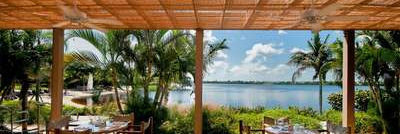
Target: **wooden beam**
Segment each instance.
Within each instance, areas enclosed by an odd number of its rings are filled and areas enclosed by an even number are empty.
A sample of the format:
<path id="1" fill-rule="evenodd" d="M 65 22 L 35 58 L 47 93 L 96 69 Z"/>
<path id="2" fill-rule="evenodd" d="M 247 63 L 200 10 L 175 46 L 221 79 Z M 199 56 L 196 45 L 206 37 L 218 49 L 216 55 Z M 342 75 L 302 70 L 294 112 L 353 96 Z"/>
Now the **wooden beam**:
<path id="1" fill-rule="evenodd" d="M 261 0 L 258 0 L 254 8 L 251 12 L 249 17 L 247 18 L 246 19 L 244 23 L 244 27 L 243 25 L 244 28 L 249 28 L 247 27 L 252 24 L 255 19 L 255 14 L 257 13 L 255 13 L 258 8 L 259 8 Z"/>
<path id="2" fill-rule="evenodd" d="M 129 24 L 128 24 L 123 21 L 122 20 L 120 16 L 119 18 L 119 15 L 113 12 L 112 9 L 108 8 L 108 6 L 102 6 L 104 5 L 99 3 L 103 3 L 99 0 L 94 0 L 94 2 L 105 10 L 118 20 L 120 22 L 122 23 L 120 24 L 127 25 L 125 26 L 129 27 Z"/>
<path id="3" fill-rule="evenodd" d="M 369 25 L 365 28 L 371 29 L 375 27 L 383 24 L 383 23 L 397 19 L 399 16 L 400 18 L 400 15 L 396 15 L 394 16 L 384 20 L 382 20 L 374 24 Z"/>
<path id="4" fill-rule="evenodd" d="M 225 17 L 225 13 L 227 9 L 230 9 L 231 5 L 233 2 L 232 0 L 225 0 L 224 7 L 222 14 L 222 16 L 220 24 L 220 28 L 223 29 L 224 27 Z"/>
<path id="5" fill-rule="evenodd" d="M 196 39 L 195 62 L 195 79 L 194 77 L 195 83 L 195 106 L 194 129 L 195 127 L 194 132 L 196 134 L 202 134 L 202 95 L 203 75 L 203 31 L 204 33 L 203 29 L 196 29 Z"/>
<path id="6" fill-rule="evenodd" d="M 52 58 L 51 79 L 50 83 L 51 97 L 51 111 L 50 120 L 53 121 L 61 119 L 62 115 L 63 94 L 64 83 L 63 80 L 63 70 L 64 64 L 63 66 L 64 60 L 63 58 L 64 54 L 64 29 L 53 29 L 53 39 L 52 54 Z"/>
<path id="7" fill-rule="evenodd" d="M 196 27 L 199 28 L 200 28 L 198 14 L 196 6 L 196 2 L 195 4 L 196 0 L 192 0 L 192 4 L 193 8 L 196 21 Z"/>
<path id="8" fill-rule="evenodd" d="M 173 26 L 173 28 L 176 28 L 177 24 L 176 22 L 178 21 L 176 19 L 173 15 L 172 17 L 173 13 L 173 11 L 172 13 L 169 9 L 168 10 L 163 0 L 158 0 L 160 4 L 166 13 L 169 19 Z"/>
<path id="9" fill-rule="evenodd" d="M 351 132 L 351 134 L 354 134 L 355 125 L 354 106 L 355 83 L 354 79 L 355 69 L 355 34 L 354 30 L 345 30 L 344 33 L 343 52 L 343 76 L 342 80 L 343 88 L 343 97 L 342 126 L 350 128 Z"/>
<path id="10" fill-rule="evenodd" d="M 131 0 L 127 0 L 127 2 L 132 8 L 133 9 L 137 12 L 139 16 L 143 18 L 143 21 L 144 19 L 147 25 L 148 29 L 153 29 L 153 23 L 148 18 L 144 12 L 143 10 L 137 8 L 137 7 L 133 1 Z"/>

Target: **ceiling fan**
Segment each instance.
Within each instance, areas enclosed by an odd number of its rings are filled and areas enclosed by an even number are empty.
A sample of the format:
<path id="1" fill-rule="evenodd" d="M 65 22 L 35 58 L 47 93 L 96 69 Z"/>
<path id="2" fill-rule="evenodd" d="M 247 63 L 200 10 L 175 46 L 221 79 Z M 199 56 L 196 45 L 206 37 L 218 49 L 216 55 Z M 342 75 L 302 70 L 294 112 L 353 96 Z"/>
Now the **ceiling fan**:
<path id="1" fill-rule="evenodd" d="M 60 22 L 53 25 L 54 28 L 58 28 L 70 25 L 79 25 L 88 28 L 95 29 L 100 31 L 105 32 L 108 30 L 97 25 L 99 23 L 113 25 L 123 25 L 121 22 L 115 19 L 95 19 L 88 17 L 86 13 L 79 10 L 77 6 L 76 1 L 74 1 L 74 5 L 72 6 L 68 6 L 61 3 L 63 2 L 58 2 L 59 4 L 57 5 L 60 10 L 62 11 L 65 21 Z M 48 16 L 48 14 L 42 13 L 33 13 L 33 14 L 41 16 Z"/>
<path id="2" fill-rule="evenodd" d="M 299 25 L 303 25 L 307 24 L 311 25 L 311 29 L 313 33 L 317 33 L 324 28 L 322 24 L 322 22 L 327 21 L 359 21 L 368 20 L 368 16 L 342 16 L 344 15 L 336 16 L 329 16 L 329 14 L 334 12 L 342 8 L 344 6 L 341 4 L 337 3 L 333 3 L 321 9 L 315 9 L 314 6 L 314 0 L 312 0 L 311 7 L 303 12 L 297 20 L 294 25 L 291 25 L 287 27 L 281 28 L 284 29 L 288 29 Z"/>

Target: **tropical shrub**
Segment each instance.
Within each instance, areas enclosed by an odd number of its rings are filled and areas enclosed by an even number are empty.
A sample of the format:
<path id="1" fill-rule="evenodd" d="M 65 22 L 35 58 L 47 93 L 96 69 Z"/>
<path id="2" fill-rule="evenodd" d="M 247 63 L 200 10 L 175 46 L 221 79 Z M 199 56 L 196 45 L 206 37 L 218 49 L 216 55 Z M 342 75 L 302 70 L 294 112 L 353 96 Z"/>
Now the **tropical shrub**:
<path id="1" fill-rule="evenodd" d="M 168 110 L 167 108 L 163 106 L 157 107 L 152 103 L 152 100 L 147 100 L 142 97 L 143 96 L 138 95 L 134 92 L 130 92 L 132 93 L 128 97 L 125 109 L 125 113 L 134 113 L 135 117 L 135 121 L 136 123 L 140 123 L 140 121 L 147 121 L 149 117 L 153 117 L 154 123 L 155 133 L 160 133 L 157 131 L 159 131 L 158 127 L 165 121 L 167 116 L 168 116 Z"/>
<path id="2" fill-rule="evenodd" d="M 364 111 L 364 112 L 368 110 L 368 106 L 371 100 L 370 91 L 366 90 L 356 90 L 355 95 L 355 109 L 359 111 Z M 342 92 L 337 92 L 339 93 L 333 93 L 328 96 L 328 102 L 331 106 L 332 109 L 335 110 L 341 111 L 342 109 L 342 103 L 343 99 Z"/>
<path id="3" fill-rule="evenodd" d="M 355 119 L 356 130 L 355 128 L 356 133 L 370 133 L 375 132 L 379 133 L 383 131 L 381 122 L 378 116 L 368 114 L 364 112 L 356 112 L 355 115 L 356 121 Z M 330 121 L 336 124 L 342 124 L 342 115 L 340 111 L 330 110 L 328 111 L 326 111 L 320 118 L 321 120 Z"/>
<path id="4" fill-rule="evenodd" d="M 203 131 L 208 133 L 206 134 L 227 134 L 234 133 L 234 131 L 238 130 L 235 126 L 236 123 L 233 117 L 235 115 L 231 113 L 224 111 L 225 109 L 224 108 L 215 110 L 211 110 L 207 108 L 203 109 Z M 163 123 L 161 127 L 159 128 L 164 132 L 162 133 L 171 134 L 192 134 L 194 131 L 194 119 L 193 121 L 194 114 L 194 110 L 193 108 L 188 111 L 180 111 L 175 108 L 171 110 L 169 116 L 169 120 Z"/>
<path id="5" fill-rule="evenodd" d="M 98 104 L 100 102 L 101 94 L 102 90 L 98 88 L 94 88 L 92 91 L 92 97 L 91 98 L 94 104 Z"/>
<path id="6" fill-rule="evenodd" d="M 65 70 L 64 81 L 65 87 L 70 88 L 74 88 L 79 85 L 82 86 L 86 85 L 88 78 L 88 76 L 89 74 L 94 72 L 95 70 L 95 68 L 91 66 L 85 65 L 87 64 L 80 62 L 74 61 L 66 64 Z"/>
<path id="7" fill-rule="evenodd" d="M 40 123 L 44 123 L 49 120 L 50 110 L 50 106 L 46 105 L 42 106 L 40 106 L 40 113 L 38 118 L 38 115 L 37 111 L 38 109 L 38 104 L 37 106 L 36 102 L 30 101 L 28 104 L 29 109 L 28 110 L 28 118 L 29 116 L 28 124 L 31 124 L 36 123 L 37 119 L 39 118 L 40 119 Z M 19 100 L 6 100 L 2 102 L 2 106 L 9 108 L 13 113 L 14 111 L 13 115 L 14 121 L 22 119 L 22 115 L 15 112 L 21 111 L 21 107 L 20 102 Z M 2 121 L 2 123 L 9 123 L 11 119 L 11 112 L 4 109 L 0 109 L 1 114 L 2 113 L 0 117 L 1 118 L 0 121 Z"/>

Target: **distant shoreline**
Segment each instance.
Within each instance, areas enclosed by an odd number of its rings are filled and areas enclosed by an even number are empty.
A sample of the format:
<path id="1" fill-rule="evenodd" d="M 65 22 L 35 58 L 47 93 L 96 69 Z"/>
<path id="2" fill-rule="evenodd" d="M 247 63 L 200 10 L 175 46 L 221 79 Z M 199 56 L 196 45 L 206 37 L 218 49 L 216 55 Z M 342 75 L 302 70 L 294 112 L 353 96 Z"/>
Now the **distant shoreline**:
<path id="1" fill-rule="evenodd" d="M 319 82 L 317 81 L 297 81 L 294 83 L 290 81 L 203 81 L 203 83 L 214 84 L 263 84 L 280 85 L 319 85 Z M 339 85 L 342 84 L 334 81 L 327 81 L 329 82 L 324 82 L 324 85 Z M 355 84 L 358 86 L 365 86 L 365 84 L 359 83 Z"/>

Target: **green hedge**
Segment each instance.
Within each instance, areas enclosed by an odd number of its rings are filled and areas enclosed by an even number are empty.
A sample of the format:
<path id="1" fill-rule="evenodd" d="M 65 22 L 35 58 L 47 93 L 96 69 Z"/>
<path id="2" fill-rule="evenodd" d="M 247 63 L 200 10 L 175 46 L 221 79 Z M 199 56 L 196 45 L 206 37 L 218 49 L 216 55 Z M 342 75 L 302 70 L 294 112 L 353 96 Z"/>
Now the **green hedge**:
<path id="1" fill-rule="evenodd" d="M 80 108 L 76 107 L 67 105 L 64 105 L 62 110 L 64 115 L 78 115 L 76 114 L 83 115 L 103 115 L 108 116 L 112 115 L 117 114 L 116 105 L 113 103 L 108 103 L 110 104 L 106 104 L 99 106 L 86 107 Z M 38 117 L 37 116 L 37 106 L 35 102 L 31 101 L 30 100 L 28 108 L 29 107 L 28 111 L 29 113 L 29 119 L 28 123 L 31 124 L 36 123 Z M 50 112 L 50 106 L 48 105 L 43 105 L 45 106 L 40 106 L 40 116 L 39 114 L 40 123 L 44 123 L 43 124 L 49 120 Z M 11 109 L 15 112 L 16 111 L 20 111 L 21 107 L 20 106 L 20 101 L 18 100 L 4 100 L 1 105 L 7 107 Z M 9 123 L 10 121 L 10 112 L 4 109 L 0 109 L 0 123 Z M 19 115 L 15 114 L 14 116 L 14 120 L 22 118 Z"/>
<path id="2" fill-rule="evenodd" d="M 356 90 L 355 95 L 355 109 L 359 111 L 364 111 L 364 112 L 368 110 L 368 105 L 371 100 L 370 91 L 366 90 Z M 333 93 L 328 96 L 328 102 L 331 106 L 332 109 L 335 110 L 341 111 L 342 109 L 342 99 L 343 97 L 342 92 L 337 92 L 339 93 Z"/>
<path id="3" fill-rule="evenodd" d="M 369 114 L 368 114 L 365 112 L 356 112 L 355 115 L 356 121 L 355 119 L 356 131 L 358 133 L 368 133 L 375 132 L 379 133 L 383 131 L 381 122 L 379 118 L 379 117 Z M 342 114 L 340 111 L 330 110 L 330 111 L 323 112 L 325 113 L 319 118 L 322 120 L 327 120 L 332 122 L 336 124 L 341 124 L 342 122 Z"/>
<path id="4" fill-rule="evenodd" d="M 315 114 L 308 108 L 291 107 L 290 109 L 274 108 L 268 109 L 260 108 L 256 109 L 244 108 L 230 108 L 222 107 L 220 108 L 205 108 L 203 115 L 203 131 L 209 134 L 237 134 L 239 129 L 239 120 L 243 120 L 244 123 L 255 128 L 260 128 L 264 116 L 268 116 L 277 119 L 277 118 L 286 117 L 290 118 L 291 122 L 295 124 L 300 124 L 310 129 L 316 129 L 320 128 L 320 121 L 324 121 L 328 120 L 341 125 L 341 112 L 337 111 L 327 111 L 322 115 Z M 177 110 L 177 107 L 170 110 L 169 118 L 160 128 L 164 134 L 188 134 L 193 133 L 193 109 L 187 111 Z M 379 133 L 382 132 L 381 125 L 378 117 L 372 116 L 364 112 L 356 112 L 356 133 L 371 133 L 375 132 Z"/>
<path id="5" fill-rule="evenodd" d="M 313 129 L 320 128 L 319 122 L 328 120 L 341 125 L 341 112 L 339 111 L 331 110 L 327 111 L 322 115 L 317 114 L 317 112 L 310 108 L 289 107 L 289 109 L 277 108 L 265 108 L 261 107 L 253 108 L 240 108 L 218 107 L 205 107 L 203 115 L 203 131 L 209 134 L 233 134 L 238 133 L 239 120 L 243 120 L 245 124 L 259 129 L 264 116 L 268 116 L 274 118 L 286 117 L 290 118 L 292 123 L 304 125 L 306 128 Z M 173 108 L 165 109 L 167 114 L 164 119 L 160 120 L 163 123 L 155 128 L 157 132 L 167 134 L 188 134 L 193 133 L 194 120 L 193 122 L 194 111 L 193 108 L 183 109 L 177 107 Z M 105 104 L 107 105 L 79 108 L 67 105 L 63 106 L 63 115 L 102 115 L 109 116 L 117 112 L 115 104 Z M 379 118 L 368 113 L 359 111 L 355 113 L 356 121 L 356 132 L 361 133 L 382 132 L 382 125 Z M 50 114 L 50 107 L 47 105 L 41 107 L 41 117 L 42 122 L 47 121 Z M 35 104 L 30 101 L 30 124 L 37 120 L 36 113 Z M 16 109 L 20 109 L 19 101 L 4 101 L 2 105 Z M 0 121 L 9 121 L 9 114 L 3 110 L 0 110 Z M 140 114 L 135 114 L 138 118 L 144 116 Z"/>
<path id="6" fill-rule="evenodd" d="M 28 113 L 29 118 L 28 123 L 31 124 L 36 122 L 38 117 L 37 116 L 38 105 L 34 102 L 29 102 L 28 104 L 29 110 L 28 108 L 29 115 Z M 20 101 L 16 100 L 5 100 L 4 102 L 3 100 L 2 106 L 8 107 L 10 109 L 14 112 L 21 111 L 20 109 L 21 109 Z M 40 115 L 39 115 L 41 124 L 42 123 L 44 123 L 49 120 L 50 110 L 50 106 L 46 105 L 42 106 L 40 106 Z M 0 116 L 0 123 L 9 123 L 10 121 L 10 116 L 11 118 L 10 112 L 4 109 L 0 109 L 0 111 L 2 114 Z M 21 114 L 13 114 L 14 118 L 13 120 L 15 120 L 22 119 Z"/>

